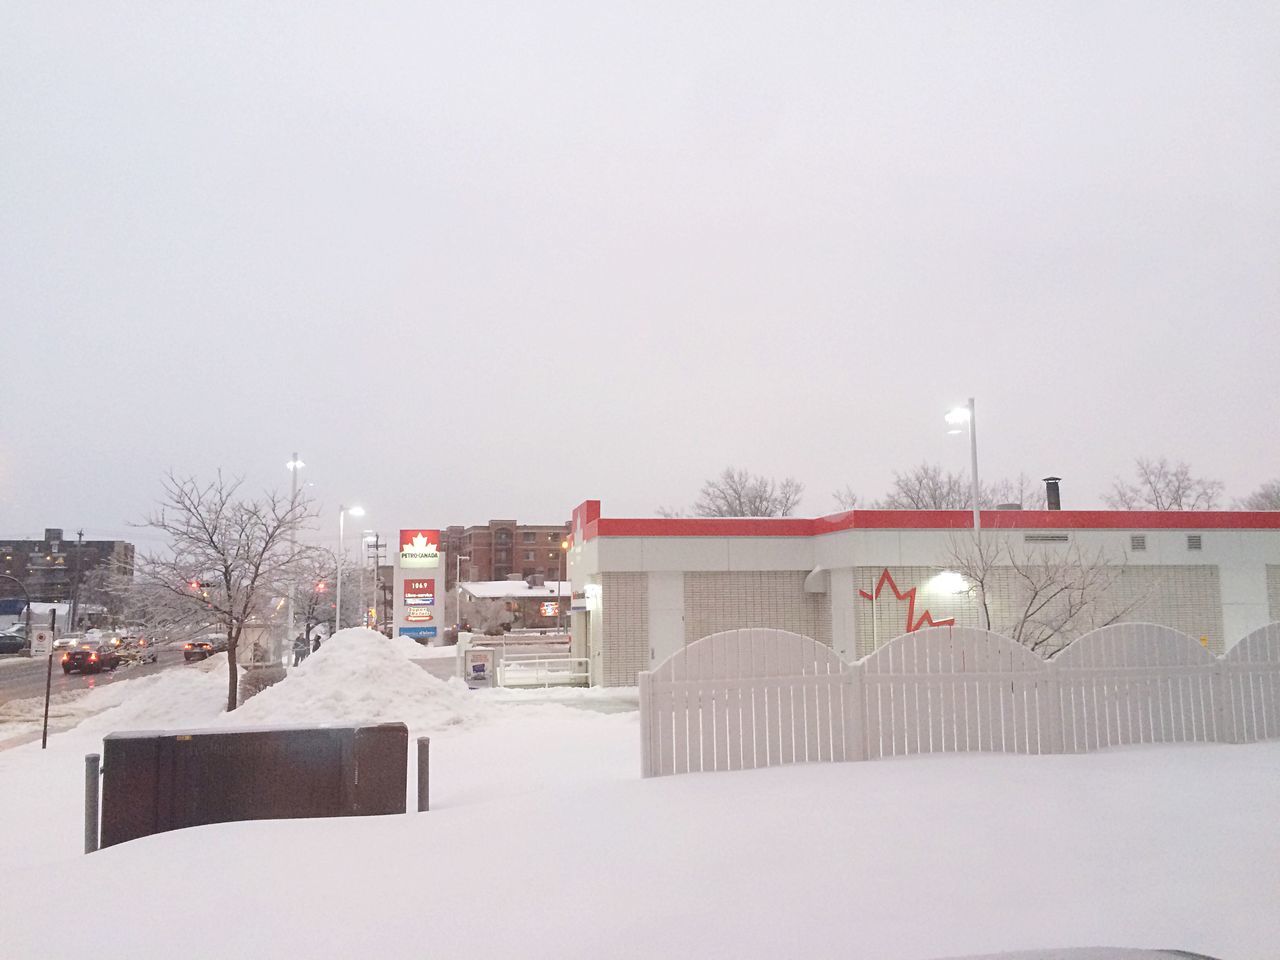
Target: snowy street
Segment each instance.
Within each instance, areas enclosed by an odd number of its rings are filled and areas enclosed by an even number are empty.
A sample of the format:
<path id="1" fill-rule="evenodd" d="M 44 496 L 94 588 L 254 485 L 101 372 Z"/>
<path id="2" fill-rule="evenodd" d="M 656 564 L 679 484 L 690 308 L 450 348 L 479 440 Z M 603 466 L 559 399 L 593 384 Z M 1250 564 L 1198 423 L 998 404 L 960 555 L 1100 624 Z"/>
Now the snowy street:
<path id="1" fill-rule="evenodd" d="M 1280 935 L 1279 743 L 1145 747 L 1069 756 L 954 755 L 640 780 L 636 713 L 582 709 L 439 682 L 387 642 L 373 648 L 356 636 L 350 644 L 337 637 L 284 681 L 230 716 L 221 715 L 222 662 L 138 679 L 136 692 L 53 738 L 45 755 L 33 744 L 0 752 L 0 792 L 39 799 L 0 826 L 0 859 L 11 882 L 22 889 L 237 890 L 238 921 L 219 925 L 218 935 L 167 903 L 148 912 L 147 922 L 112 924 L 109 930 L 60 924 L 61 898 L 7 899 L 0 909 L 9 955 L 52 957 L 268 956 L 262 944 L 288 944 L 291 955 L 314 957 L 822 957 L 933 958 L 1011 949 L 1099 944 L 1190 949 L 1225 958 L 1271 958 Z M 83 753 L 99 749 L 103 733 L 119 729 L 313 722 L 323 715 L 335 722 L 403 718 L 413 734 L 432 736 L 432 812 L 388 817 L 234 823 L 177 831 L 84 855 L 79 852 Z M 616 711 L 626 691 L 557 691 L 555 696 Z M 288 908 L 255 904 L 290 890 Z"/>
<path id="2" fill-rule="evenodd" d="M 104 671 L 98 674 L 64 673 L 59 666 L 58 656 L 54 657 L 50 688 L 53 695 L 89 689 L 127 679 L 143 676 L 184 663 L 180 647 L 161 647 L 158 651 L 157 663 L 152 664 L 122 665 L 114 671 Z M 0 705 L 32 697 L 43 697 L 46 678 L 46 662 L 44 658 L 6 657 L 0 665 Z"/>

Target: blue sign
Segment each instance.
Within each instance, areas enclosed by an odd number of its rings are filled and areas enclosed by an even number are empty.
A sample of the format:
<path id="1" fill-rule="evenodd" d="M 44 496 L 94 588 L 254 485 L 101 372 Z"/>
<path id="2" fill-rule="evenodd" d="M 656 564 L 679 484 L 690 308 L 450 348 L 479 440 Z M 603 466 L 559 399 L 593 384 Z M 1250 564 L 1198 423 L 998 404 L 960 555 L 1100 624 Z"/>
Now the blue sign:
<path id="1" fill-rule="evenodd" d="M 433 626 L 415 626 L 411 627 L 399 627 L 399 635 L 411 638 L 415 640 L 422 640 L 435 639 L 437 636 L 437 627 Z"/>

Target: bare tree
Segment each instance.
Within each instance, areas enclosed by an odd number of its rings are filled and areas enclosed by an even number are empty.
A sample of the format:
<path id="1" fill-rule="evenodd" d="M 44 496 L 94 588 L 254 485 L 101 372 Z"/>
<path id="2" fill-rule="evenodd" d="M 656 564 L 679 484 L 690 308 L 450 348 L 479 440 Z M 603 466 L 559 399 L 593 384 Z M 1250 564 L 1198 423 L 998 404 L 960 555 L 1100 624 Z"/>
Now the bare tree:
<path id="1" fill-rule="evenodd" d="M 940 465 L 925 462 L 905 472 L 895 472 L 892 486 L 887 495 L 873 505 L 877 509 L 952 510 L 972 508 L 972 481 L 966 474 L 946 471 Z M 1004 479 L 979 487 L 979 506 L 988 509 L 1000 504 L 1014 503 L 1025 509 L 1043 509 L 1045 505 L 1044 488 L 1023 474 L 1014 479 Z M 835 496 L 842 509 L 853 509 L 845 503 L 855 502 L 857 497 L 847 488 Z"/>
<path id="2" fill-rule="evenodd" d="M 754 475 L 745 470 L 728 467 L 717 477 L 706 482 L 691 509 L 693 515 L 703 517 L 782 517 L 792 515 L 803 491 L 803 484 L 791 477 L 779 481 L 760 475 Z M 663 515 L 676 515 L 670 512 Z"/>
<path id="3" fill-rule="evenodd" d="M 255 499 L 241 495 L 241 479 L 225 479 L 220 472 L 214 481 L 203 483 L 192 477 L 182 477 L 171 473 L 165 477 L 163 498 L 157 510 L 147 517 L 143 524 L 166 535 L 170 543 L 169 551 L 145 554 L 137 565 L 139 580 L 186 603 L 193 613 L 217 625 L 227 638 L 228 678 L 228 712 L 236 709 L 238 688 L 237 647 L 246 621 L 266 614 L 271 599 L 284 596 L 303 552 L 291 544 L 292 534 L 315 515 L 310 500 L 300 493 L 295 499 L 272 492 Z"/>
<path id="4" fill-rule="evenodd" d="M 987 533 L 951 540 L 948 560 L 970 585 L 970 591 L 976 594 L 983 627 L 1010 637 L 1043 656 L 1050 657 L 1082 633 L 1121 620 L 1134 610 L 1146 597 L 1131 598 L 1127 603 L 1117 603 L 1111 591 L 1124 573 L 1127 557 L 1110 559 L 1102 548 L 1090 552 L 1073 543 L 1062 550 L 1014 543 L 1009 537 Z"/>
<path id="5" fill-rule="evenodd" d="M 1265 483 L 1255 491 L 1236 503 L 1237 509 L 1252 511 L 1269 511 L 1280 510 L 1280 478 Z"/>
<path id="6" fill-rule="evenodd" d="M 310 643 L 315 628 L 320 624 L 332 622 L 334 618 L 336 591 L 336 556 L 332 551 L 321 548 L 312 548 L 301 553 L 290 578 L 294 586 L 295 614 L 303 624 L 302 636 Z M 291 642 L 296 638 L 289 638 Z"/>
<path id="7" fill-rule="evenodd" d="M 1190 467 L 1186 462 L 1170 463 L 1166 457 L 1155 460 L 1140 458 L 1136 461 L 1135 482 L 1131 483 L 1118 477 L 1114 480 L 1112 492 L 1103 495 L 1104 500 L 1111 508 L 1126 510 L 1144 509 L 1160 511 L 1211 510 L 1217 507 L 1224 488 L 1222 481 L 1192 476 Z"/>
<path id="8" fill-rule="evenodd" d="M 845 511 L 856 509 L 859 499 L 858 495 L 849 484 L 843 488 L 836 491 L 833 495 L 839 510 Z"/>

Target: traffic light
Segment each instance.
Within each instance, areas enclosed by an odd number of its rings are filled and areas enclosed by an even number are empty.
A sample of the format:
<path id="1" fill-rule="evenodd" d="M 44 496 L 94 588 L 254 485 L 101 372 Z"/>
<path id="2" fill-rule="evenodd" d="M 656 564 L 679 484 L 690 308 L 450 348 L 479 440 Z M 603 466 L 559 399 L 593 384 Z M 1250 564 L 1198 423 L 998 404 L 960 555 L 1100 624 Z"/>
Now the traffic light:
<path id="1" fill-rule="evenodd" d="M 324 593 L 326 589 L 326 585 L 325 581 L 319 581 L 316 585 L 316 593 Z"/>

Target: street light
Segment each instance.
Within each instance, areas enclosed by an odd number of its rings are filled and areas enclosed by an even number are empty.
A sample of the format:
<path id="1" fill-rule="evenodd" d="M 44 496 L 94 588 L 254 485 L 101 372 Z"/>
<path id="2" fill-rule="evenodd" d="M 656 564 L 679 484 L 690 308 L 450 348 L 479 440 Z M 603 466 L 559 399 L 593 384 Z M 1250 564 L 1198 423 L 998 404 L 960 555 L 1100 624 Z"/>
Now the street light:
<path id="1" fill-rule="evenodd" d="M 289 585 L 287 623 L 287 632 L 286 651 L 294 641 L 295 619 L 295 599 L 296 587 L 291 581 Z M 295 451 L 286 466 L 291 473 L 291 507 L 296 505 L 298 493 L 298 471 L 306 466 Z M 296 523 L 290 532 L 290 539 L 291 555 L 297 557 Z"/>
<path id="2" fill-rule="evenodd" d="M 357 518 L 365 516 L 365 510 L 359 506 L 346 507 L 340 505 L 339 512 L 339 547 L 337 563 L 335 610 L 335 632 L 342 628 L 341 620 L 342 578 L 343 566 L 345 518 L 347 514 Z"/>
<path id="3" fill-rule="evenodd" d="M 967 405 L 954 408 L 945 415 L 945 419 L 950 428 L 949 433 L 958 434 L 967 426 L 970 441 L 973 524 L 974 531 L 980 530 L 980 512 L 975 403 L 974 398 L 969 398 Z"/>

